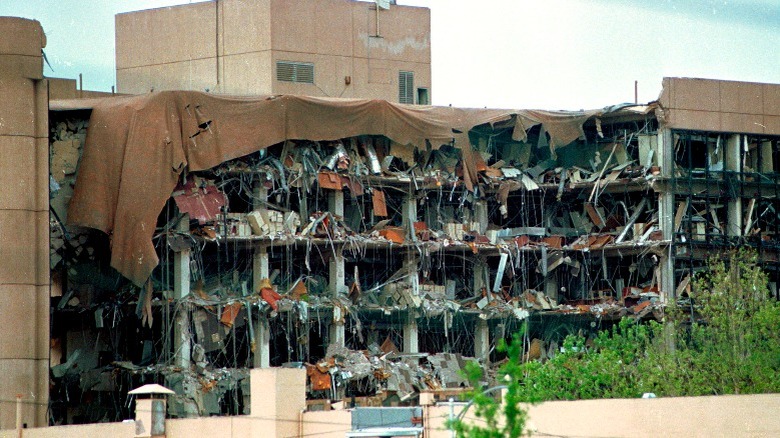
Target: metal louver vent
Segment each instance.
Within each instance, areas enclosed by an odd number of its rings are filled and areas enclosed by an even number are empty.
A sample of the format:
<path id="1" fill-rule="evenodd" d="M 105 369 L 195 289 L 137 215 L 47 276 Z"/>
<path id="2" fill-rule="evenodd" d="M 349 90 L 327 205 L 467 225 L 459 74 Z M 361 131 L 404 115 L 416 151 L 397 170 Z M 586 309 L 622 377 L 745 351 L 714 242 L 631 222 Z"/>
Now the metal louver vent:
<path id="1" fill-rule="evenodd" d="M 414 104 L 414 73 L 406 71 L 399 71 L 399 102 L 405 104 Z"/>
<path id="2" fill-rule="evenodd" d="M 314 84 L 314 65 L 310 63 L 294 62 L 282 61 L 277 61 L 277 80 L 282 81 Z"/>

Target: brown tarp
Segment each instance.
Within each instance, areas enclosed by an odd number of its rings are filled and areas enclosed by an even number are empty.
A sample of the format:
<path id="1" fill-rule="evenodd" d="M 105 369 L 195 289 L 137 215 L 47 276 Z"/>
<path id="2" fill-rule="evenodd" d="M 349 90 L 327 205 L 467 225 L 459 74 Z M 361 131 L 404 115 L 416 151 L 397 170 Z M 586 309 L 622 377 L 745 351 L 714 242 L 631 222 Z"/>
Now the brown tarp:
<path id="1" fill-rule="evenodd" d="M 116 97 L 89 101 L 93 110 L 75 187 L 68 213 L 69 223 L 99 229 L 111 236 L 111 265 L 138 286 L 145 282 L 158 262 L 152 240 L 158 217 L 185 167 L 192 171 L 203 170 L 287 140 L 334 140 L 361 135 L 383 135 L 398 143 L 424 147 L 427 139 L 434 147 L 453 141 L 464 152 L 465 182 L 470 189 L 476 181 L 476 171 L 466 133 L 475 126 L 487 123 L 514 123 L 513 137 L 524 140 L 526 130 L 541 122 L 551 137 L 551 147 L 566 145 L 582 135 L 582 123 L 602 112 L 597 110 L 585 112 L 556 112 L 419 106 L 395 104 L 379 100 L 339 99 L 293 96 L 237 97 L 186 91 L 167 91 L 138 96 Z"/>

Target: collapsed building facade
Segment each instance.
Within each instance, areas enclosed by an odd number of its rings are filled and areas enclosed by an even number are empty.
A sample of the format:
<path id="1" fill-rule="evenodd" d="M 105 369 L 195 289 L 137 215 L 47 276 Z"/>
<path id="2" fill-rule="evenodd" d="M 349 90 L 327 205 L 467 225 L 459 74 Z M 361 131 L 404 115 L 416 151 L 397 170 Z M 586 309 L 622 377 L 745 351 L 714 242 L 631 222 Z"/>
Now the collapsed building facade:
<path id="1" fill-rule="evenodd" d="M 414 405 L 422 391 L 451 395 L 466 384 L 458 372 L 466 360 L 478 360 L 486 366 L 503 358 L 493 350 L 498 339 L 508 339 L 526 323 L 526 360 L 552 355 L 566 334 L 604 329 L 620 318 L 661 319 L 664 304 L 686 297 L 692 275 L 705 267 L 706 256 L 728 246 L 749 245 L 758 248 L 776 295 L 777 259 L 774 243 L 778 138 L 766 125 L 776 121 L 778 86 L 689 79 L 666 79 L 660 99 L 647 105 L 624 105 L 592 111 L 481 110 L 406 106 L 387 102 L 282 96 L 234 98 L 195 92 L 163 92 L 140 96 L 52 102 L 50 115 L 52 187 L 52 357 L 61 358 L 52 369 L 51 413 L 56 422 L 115 420 L 127 415 L 123 393 L 141 383 L 158 382 L 176 390 L 168 411 L 174 417 L 242 413 L 248 405 L 248 367 L 307 367 L 309 407 L 324 410 L 337 401 L 360 406 Z M 739 103 L 757 95 L 761 114 L 730 112 L 729 90 Z M 701 96 L 720 96 L 717 107 Z"/>

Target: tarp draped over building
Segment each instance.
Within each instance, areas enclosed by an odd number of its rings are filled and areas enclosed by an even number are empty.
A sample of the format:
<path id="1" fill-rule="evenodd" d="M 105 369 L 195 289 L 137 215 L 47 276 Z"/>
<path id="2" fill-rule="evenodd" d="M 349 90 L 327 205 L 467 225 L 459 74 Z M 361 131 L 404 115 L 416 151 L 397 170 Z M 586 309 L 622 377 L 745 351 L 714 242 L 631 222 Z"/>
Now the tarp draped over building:
<path id="1" fill-rule="evenodd" d="M 486 123 L 513 126 L 513 138 L 524 141 L 527 129 L 541 123 L 550 137 L 550 147 L 565 146 L 583 135 L 582 126 L 589 118 L 600 115 L 603 111 L 557 112 L 522 110 L 481 109 L 403 105 L 379 100 L 337 99 L 289 96 L 235 97 L 187 91 L 166 91 L 137 96 L 96 99 L 89 102 L 73 103 L 74 107 L 87 104 L 92 110 L 89 128 L 72 200 L 68 212 L 68 223 L 99 229 L 111 235 L 111 266 L 138 286 L 147 280 L 158 261 L 152 240 L 158 217 L 185 167 L 192 171 L 203 170 L 287 140 L 333 140 L 362 135 L 382 135 L 398 143 L 426 148 L 426 139 L 434 148 L 452 142 L 463 151 L 464 179 L 467 188 L 472 189 L 477 176 L 467 133 L 472 128 Z"/>

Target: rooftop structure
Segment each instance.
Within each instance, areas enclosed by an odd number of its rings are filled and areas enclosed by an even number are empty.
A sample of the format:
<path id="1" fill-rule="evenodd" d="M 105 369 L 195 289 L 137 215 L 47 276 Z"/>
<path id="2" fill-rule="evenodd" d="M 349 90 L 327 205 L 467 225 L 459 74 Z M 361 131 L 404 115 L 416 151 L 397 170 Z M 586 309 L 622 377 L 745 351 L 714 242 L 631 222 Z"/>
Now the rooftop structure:
<path id="1" fill-rule="evenodd" d="M 120 14 L 116 16 L 117 92 L 134 94 L 165 90 L 190 90 L 249 95 L 284 94 L 353 98 L 373 98 L 405 103 L 429 104 L 431 93 L 430 9 L 352 0 L 217 0 Z"/>

